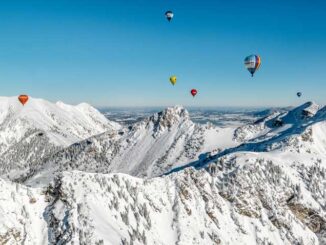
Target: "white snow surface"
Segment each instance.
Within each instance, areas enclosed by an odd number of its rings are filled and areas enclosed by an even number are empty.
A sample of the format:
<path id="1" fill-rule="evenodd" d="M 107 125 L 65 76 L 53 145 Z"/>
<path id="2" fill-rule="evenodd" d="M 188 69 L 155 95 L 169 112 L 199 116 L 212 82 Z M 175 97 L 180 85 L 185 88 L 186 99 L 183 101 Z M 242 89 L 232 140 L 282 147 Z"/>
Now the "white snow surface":
<path id="1" fill-rule="evenodd" d="M 187 111 L 179 106 L 170 108 L 128 128 L 111 129 L 106 132 L 74 144 L 53 155 L 24 182 L 30 186 L 0 179 L 0 244 L 180 244 L 316 244 L 326 244 L 326 108 L 310 102 L 286 112 L 276 112 L 252 124 L 236 128 L 222 129 L 209 125 L 197 125 L 190 121 Z"/>

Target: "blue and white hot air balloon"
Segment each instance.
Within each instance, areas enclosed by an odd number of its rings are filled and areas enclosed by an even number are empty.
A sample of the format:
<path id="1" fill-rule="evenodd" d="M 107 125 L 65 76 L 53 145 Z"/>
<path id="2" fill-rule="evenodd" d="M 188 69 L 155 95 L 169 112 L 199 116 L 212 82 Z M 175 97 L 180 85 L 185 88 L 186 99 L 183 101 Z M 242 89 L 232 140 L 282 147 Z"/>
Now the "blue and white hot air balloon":
<path id="1" fill-rule="evenodd" d="M 165 15 L 166 17 L 169 22 L 173 19 L 174 13 L 173 12 L 169 10 L 170 11 L 166 11 Z"/>

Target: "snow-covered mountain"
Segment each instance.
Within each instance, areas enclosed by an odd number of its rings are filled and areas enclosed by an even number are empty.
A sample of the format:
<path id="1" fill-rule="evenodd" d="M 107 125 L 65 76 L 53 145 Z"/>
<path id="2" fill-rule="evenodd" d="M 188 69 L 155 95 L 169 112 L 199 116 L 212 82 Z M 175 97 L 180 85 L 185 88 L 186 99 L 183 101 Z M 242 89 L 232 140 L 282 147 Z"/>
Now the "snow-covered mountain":
<path id="1" fill-rule="evenodd" d="M 311 177 L 295 182 L 290 173 L 286 173 L 282 168 L 272 162 L 257 162 L 252 164 L 236 163 L 230 161 L 219 165 L 211 165 L 205 170 L 195 170 L 191 168 L 165 177 L 148 180 L 133 178 L 127 175 L 119 174 L 104 175 L 75 172 L 64 173 L 57 183 L 53 197 L 51 217 L 52 221 L 56 225 L 52 231 L 53 243 L 67 240 L 79 244 L 94 244 L 98 243 L 109 244 L 326 244 L 326 219 L 325 206 L 317 198 L 322 198 L 325 202 L 325 196 L 320 196 L 319 190 L 305 187 L 310 184 L 315 185 L 317 176 L 320 183 L 325 183 L 326 169 L 316 166 L 306 169 Z M 66 229 L 61 229 L 64 224 Z"/>
<path id="2" fill-rule="evenodd" d="M 245 142 L 252 139 L 256 141 L 263 140 L 274 137 L 276 135 L 281 135 L 286 136 L 300 129 L 309 124 L 309 122 L 314 123 L 326 118 L 322 118 L 323 110 L 316 104 L 312 102 L 308 102 L 300 106 L 291 110 L 284 112 L 278 111 L 274 111 L 270 114 L 258 120 L 253 124 L 246 125 L 238 128 L 235 133 L 235 140 Z"/>
<path id="3" fill-rule="evenodd" d="M 209 162 L 226 156 L 230 156 L 233 154 L 246 153 L 254 155 L 263 155 L 281 157 L 284 162 L 287 159 L 291 160 L 297 159 L 301 162 L 308 161 L 315 159 L 325 159 L 326 155 L 326 107 L 321 107 L 312 102 L 308 102 L 287 112 L 280 113 L 276 111 L 270 115 L 258 120 L 252 124 L 250 124 L 240 127 L 235 130 L 233 139 L 241 144 L 235 147 L 232 147 L 213 155 L 208 159 L 203 159 L 191 165 L 195 167 L 200 167 L 205 165 Z"/>
<path id="4" fill-rule="evenodd" d="M 210 124 L 201 125 L 193 123 L 189 118 L 187 110 L 180 106 L 169 108 L 135 124 L 134 125 L 122 128 L 118 131 L 110 131 L 87 139 L 87 140 L 74 144 L 67 148 L 58 152 L 49 159 L 44 166 L 45 174 L 38 174 L 35 178 L 42 178 L 49 175 L 49 169 L 60 167 L 59 171 L 66 170 L 79 170 L 91 172 L 109 173 L 114 172 L 130 174 L 134 176 L 145 177 L 149 177 L 158 176 L 174 168 L 191 162 L 196 161 L 200 158 L 206 157 L 209 152 L 219 151 L 239 144 L 231 139 L 233 138 L 234 128 L 220 128 Z"/>
<path id="5" fill-rule="evenodd" d="M 80 141 L 93 135 L 101 133 L 105 131 L 119 129 L 119 125 L 109 121 L 100 113 L 96 109 L 85 103 L 75 106 L 67 105 L 61 102 L 55 104 L 41 99 L 31 98 L 25 106 L 22 106 L 16 97 L 0 97 L 0 176 L 8 175 L 10 179 L 20 178 L 33 172 L 35 165 L 39 164 L 43 158 L 47 157 L 75 142 Z"/>
<path id="6" fill-rule="evenodd" d="M 13 243 L 42 244 L 48 239 L 48 244 L 224 244 L 326 244 L 326 235 L 325 192 L 322 188 L 326 180 L 326 170 L 317 163 L 309 167 L 300 169 L 301 176 L 295 176 L 294 172 L 287 172 L 291 167 L 285 169 L 274 162 L 254 159 L 248 161 L 229 159 L 216 164 L 210 164 L 205 169 L 197 170 L 191 168 L 163 177 L 146 180 L 123 174 L 95 174 L 75 171 L 62 173 L 56 180 L 54 184 L 42 192 L 38 189 L 5 183 L 1 188 L 4 199 L 0 199 L 0 206 L 16 204 L 0 211 L 0 216 L 4 221 L 0 226 L 0 241 L 9 241 Z"/>
<path id="7" fill-rule="evenodd" d="M 186 111 L 181 107 L 170 108 L 130 127 L 112 130 L 77 143 L 51 156 L 40 172 L 35 174 L 29 183 L 32 187 L 0 179 L 0 243 L 17 244 L 203 244 L 326 244 L 326 108 L 310 102 L 289 111 L 275 111 L 252 124 L 224 131 L 210 125 L 196 125 L 190 121 Z M 48 173 L 52 174 L 55 165 L 59 165 L 58 173 L 50 185 L 40 188 L 34 186 L 36 180 L 42 182 Z M 154 178 L 140 178 L 121 173 L 108 173 L 112 171 L 121 171 L 140 176 L 149 176 L 146 167 L 154 175 L 161 175 Z M 157 161 L 161 156 L 161 147 L 164 153 L 168 148 L 167 161 Z M 188 150 L 193 157 L 188 159 Z"/>

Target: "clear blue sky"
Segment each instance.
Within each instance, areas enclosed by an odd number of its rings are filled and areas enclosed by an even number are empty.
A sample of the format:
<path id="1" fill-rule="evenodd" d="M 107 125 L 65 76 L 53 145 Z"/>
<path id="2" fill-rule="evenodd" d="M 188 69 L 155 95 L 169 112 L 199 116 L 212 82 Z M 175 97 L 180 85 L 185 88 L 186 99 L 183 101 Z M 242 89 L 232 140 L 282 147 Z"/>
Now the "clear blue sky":
<path id="1" fill-rule="evenodd" d="M 312 100 L 326 105 L 326 1 L 280 0 L 223 1 L 215 0 L 101 0 L 61 0 L 25 1 L 8 0 L 0 2 L 0 80 L 2 96 L 9 96 L 25 93 L 53 101 L 60 100 L 70 103 L 88 102 L 97 106 L 152 106 L 180 104 L 194 106 L 246 106 L 291 105 L 300 103 L 294 94 L 298 91 L 304 92 L 301 101 Z M 243 60 L 249 54 L 259 54 L 262 58 L 262 66 L 253 79 L 244 67 Z M 165 10 L 174 10 L 175 16 L 171 24 L 165 20 L 164 14 Z M 174 88 L 168 81 L 171 74 L 176 74 L 179 80 Z M 189 94 L 190 88 L 198 88 L 199 94 L 194 100 Z"/>

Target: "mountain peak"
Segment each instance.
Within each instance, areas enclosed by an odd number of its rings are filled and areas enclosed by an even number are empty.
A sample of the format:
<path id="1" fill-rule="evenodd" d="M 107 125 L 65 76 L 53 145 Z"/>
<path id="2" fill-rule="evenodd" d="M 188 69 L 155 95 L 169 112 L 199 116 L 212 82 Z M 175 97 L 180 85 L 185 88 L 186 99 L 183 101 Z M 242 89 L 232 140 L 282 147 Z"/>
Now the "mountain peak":
<path id="1" fill-rule="evenodd" d="M 309 116 L 309 117 L 313 116 L 317 113 L 320 108 L 321 107 L 317 104 L 313 102 L 308 102 L 306 103 L 306 107 L 307 108 L 303 109 L 303 116 Z"/>
<path id="2" fill-rule="evenodd" d="M 163 117 L 178 118 L 189 118 L 189 114 L 187 110 L 182 106 L 178 105 L 175 105 L 177 106 L 167 108 L 161 112 L 159 113 L 161 113 Z"/>
<path id="3" fill-rule="evenodd" d="M 82 108 L 86 109 L 95 108 L 89 104 L 85 102 L 83 102 L 77 105 L 78 108 Z"/>
<path id="4" fill-rule="evenodd" d="M 291 111 L 296 112 L 306 111 L 311 113 L 314 114 L 319 110 L 320 106 L 314 102 L 312 101 L 308 101 L 310 102 L 307 102 L 291 110 Z"/>
<path id="5" fill-rule="evenodd" d="M 155 114 L 149 118 L 149 121 L 153 123 L 156 126 L 154 127 L 160 129 L 158 130 L 162 130 L 165 128 L 170 128 L 175 125 L 179 124 L 183 122 L 190 121 L 188 112 L 184 107 L 180 106 L 175 106 L 173 107 L 169 107 L 160 112 Z"/>
<path id="6" fill-rule="evenodd" d="M 283 117 L 284 122 L 291 123 L 298 123 L 298 121 L 303 120 L 305 120 L 314 117 L 318 111 L 319 111 L 320 107 L 319 105 L 315 103 L 310 101 L 311 102 L 307 102 L 291 110 Z"/>

